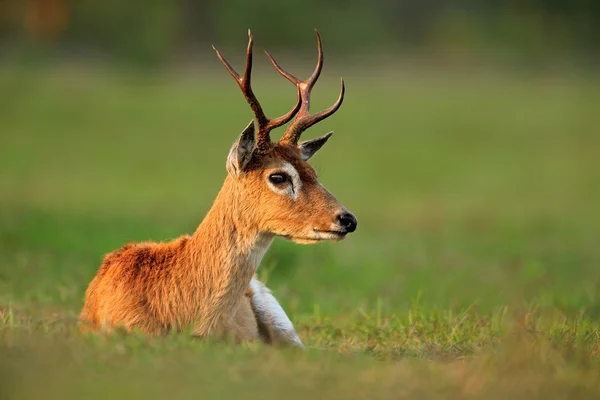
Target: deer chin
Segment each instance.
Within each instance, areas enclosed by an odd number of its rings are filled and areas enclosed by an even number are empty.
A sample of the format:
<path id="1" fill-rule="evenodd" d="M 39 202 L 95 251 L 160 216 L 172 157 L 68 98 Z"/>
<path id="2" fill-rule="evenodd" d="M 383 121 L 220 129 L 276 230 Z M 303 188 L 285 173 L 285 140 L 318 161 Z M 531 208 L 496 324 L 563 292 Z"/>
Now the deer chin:
<path id="1" fill-rule="evenodd" d="M 347 232 L 340 231 L 334 230 L 318 230 L 313 228 L 313 232 L 318 236 L 320 240 L 324 240 L 339 241 L 343 240 L 347 236 Z"/>
<path id="2" fill-rule="evenodd" d="M 318 243 L 322 241 L 321 239 L 317 239 L 302 237 L 295 237 L 291 236 L 286 238 L 286 239 L 298 244 L 313 244 Z"/>

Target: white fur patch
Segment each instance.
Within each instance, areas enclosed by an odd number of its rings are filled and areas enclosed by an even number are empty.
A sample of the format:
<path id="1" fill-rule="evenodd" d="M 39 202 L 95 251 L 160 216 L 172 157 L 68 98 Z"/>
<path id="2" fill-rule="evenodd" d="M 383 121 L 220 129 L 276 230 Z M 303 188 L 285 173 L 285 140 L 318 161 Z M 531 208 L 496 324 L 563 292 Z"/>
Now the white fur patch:
<path id="1" fill-rule="evenodd" d="M 283 162 L 280 168 L 284 171 L 291 177 L 292 183 L 288 183 L 286 186 L 281 188 L 276 186 L 267 179 L 267 182 L 270 188 L 276 193 L 289 196 L 292 200 L 296 201 L 298 199 L 300 191 L 302 187 L 302 182 L 300 178 L 299 174 L 295 168 L 291 164 L 287 162 Z"/>
<path id="2" fill-rule="evenodd" d="M 250 283 L 253 293 L 251 300 L 254 309 L 256 313 L 256 317 L 263 323 L 271 327 L 273 332 L 278 339 L 304 349 L 304 347 L 291 322 L 286 313 L 267 287 L 255 278 L 253 278 Z"/>
<path id="3" fill-rule="evenodd" d="M 256 271 L 265 254 L 269 248 L 273 240 L 274 235 L 266 233 L 262 233 L 264 234 L 260 234 L 250 254 L 249 261 L 249 267 Z"/>

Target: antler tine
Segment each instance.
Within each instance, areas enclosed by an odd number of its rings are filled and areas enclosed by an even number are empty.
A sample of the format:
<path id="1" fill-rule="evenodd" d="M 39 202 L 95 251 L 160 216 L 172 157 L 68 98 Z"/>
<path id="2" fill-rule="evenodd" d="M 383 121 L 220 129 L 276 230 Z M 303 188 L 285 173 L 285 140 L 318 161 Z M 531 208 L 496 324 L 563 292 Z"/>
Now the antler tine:
<path id="1" fill-rule="evenodd" d="M 220 51 L 213 44 L 213 47 L 219 59 L 226 68 L 230 74 L 236 81 L 253 112 L 257 121 L 256 121 L 259 126 L 260 127 L 265 125 L 267 119 L 259 102 L 253 92 L 251 86 L 252 54 L 253 42 L 253 38 L 250 30 L 248 30 L 248 37 L 249 39 L 247 48 L 246 63 L 243 77 L 241 77 L 224 57 Z"/>
<path id="2" fill-rule="evenodd" d="M 281 142 L 297 144 L 301 135 L 305 130 L 336 112 L 342 104 L 345 91 L 344 80 L 341 81 L 341 89 L 340 94 L 337 100 L 331 107 L 312 115 L 309 114 L 310 104 L 310 97 L 311 91 L 319 77 L 323 66 L 323 53 L 321 37 L 317 30 L 315 30 L 318 47 L 318 57 L 317 64 L 313 73 L 307 80 L 302 81 L 284 70 L 277 62 L 269 52 L 265 52 L 276 70 L 284 77 L 297 86 L 302 98 L 302 103 L 300 109 L 296 115 L 296 117 L 283 136 Z"/>
<path id="3" fill-rule="evenodd" d="M 299 110 L 302 102 L 302 96 L 298 88 L 298 99 L 294 108 L 286 114 L 280 117 L 271 120 L 267 118 L 258 100 L 252 90 L 251 85 L 252 57 L 253 38 L 250 30 L 248 30 L 248 35 L 249 39 L 247 48 L 246 63 L 243 78 L 238 74 L 215 46 L 212 46 L 220 60 L 230 74 L 236 81 L 253 112 L 258 126 L 257 139 L 257 150 L 266 150 L 271 144 L 270 131 L 290 121 Z"/>
<path id="4" fill-rule="evenodd" d="M 345 80 L 341 79 L 341 86 L 340 93 L 336 101 L 333 105 L 326 109 L 312 115 L 308 115 L 302 120 L 298 124 L 298 137 L 296 140 L 296 144 L 301 133 L 310 127 L 319 122 L 325 119 L 337 111 L 340 107 L 343 101 L 345 92 L 345 86 L 344 81 Z"/>

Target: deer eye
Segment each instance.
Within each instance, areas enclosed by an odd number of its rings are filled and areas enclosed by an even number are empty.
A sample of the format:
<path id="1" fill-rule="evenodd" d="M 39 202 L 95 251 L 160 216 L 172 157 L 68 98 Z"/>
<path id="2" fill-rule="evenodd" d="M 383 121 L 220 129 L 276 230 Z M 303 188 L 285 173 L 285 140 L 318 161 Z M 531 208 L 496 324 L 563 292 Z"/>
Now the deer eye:
<path id="1" fill-rule="evenodd" d="M 278 185 L 283 183 L 286 182 L 291 182 L 291 178 L 287 174 L 281 173 L 274 173 L 269 176 L 269 181 L 274 184 Z"/>

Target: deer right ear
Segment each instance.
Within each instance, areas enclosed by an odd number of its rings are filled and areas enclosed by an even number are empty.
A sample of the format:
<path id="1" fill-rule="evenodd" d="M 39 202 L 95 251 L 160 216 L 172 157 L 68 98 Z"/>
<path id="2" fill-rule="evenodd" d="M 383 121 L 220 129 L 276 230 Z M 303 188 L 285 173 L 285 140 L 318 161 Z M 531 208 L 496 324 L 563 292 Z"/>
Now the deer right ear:
<path id="1" fill-rule="evenodd" d="M 243 131 L 238 139 L 231 148 L 228 156 L 226 166 L 229 173 L 234 176 L 238 176 L 246 167 L 252 157 L 255 147 L 255 134 L 254 121 L 252 120 L 248 126 Z"/>
<path id="2" fill-rule="evenodd" d="M 329 132 L 323 136 L 318 138 L 299 143 L 298 146 L 301 152 L 301 156 L 304 161 L 308 161 L 327 141 L 331 136 L 334 132 Z"/>

